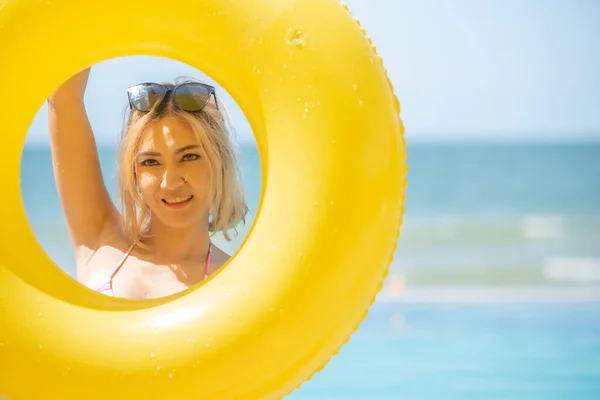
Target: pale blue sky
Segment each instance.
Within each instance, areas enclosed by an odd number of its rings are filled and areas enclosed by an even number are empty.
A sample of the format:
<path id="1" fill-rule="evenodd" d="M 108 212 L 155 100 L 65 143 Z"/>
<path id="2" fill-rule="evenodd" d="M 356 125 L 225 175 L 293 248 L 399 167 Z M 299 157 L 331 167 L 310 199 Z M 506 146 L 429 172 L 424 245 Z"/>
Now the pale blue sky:
<path id="1" fill-rule="evenodd" d="M 600 139 L 600 0 L 346 0 L 350 10 L 359 19 L 381 54 L 402 106 L 402 115 L 406 128 L 406 136 L 409 141 L 458 139 L 567 139 L 577 137 Z M 194 69 L 175 61 L 151 57 L 128 57 L 103 63 L 94 67 L 86 100 L 91 120 L 99 143 L 113 145 L 117 143 L 126 104 L 125 87 L 139 82 L 170 80 L 176 76 L 193 74 L 206 79 Z M 27 144 L 48 143 L 46 109 L 45 105 L 37 115 L 28 135 Z M 230 97 L 222 96 L 232 111 L 239 138 L 253 140 L 246 118 Z"/>

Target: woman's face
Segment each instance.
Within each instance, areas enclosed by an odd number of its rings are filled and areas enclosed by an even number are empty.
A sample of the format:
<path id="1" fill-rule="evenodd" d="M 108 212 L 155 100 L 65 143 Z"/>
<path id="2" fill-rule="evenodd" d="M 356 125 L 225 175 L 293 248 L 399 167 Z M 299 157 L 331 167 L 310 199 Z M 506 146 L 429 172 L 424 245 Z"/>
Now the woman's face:
<path id="1" fill-rule="evenodd" d="M 153 218 L 157 218 L 165 225 L 175 228 L 184 228 L 195 224 L 207 218 L 211 203 L 211 197 L 209 193 L 210 182 L 209 162 L 201 157 L 200 148 L 200 143 L 187 123 L 175 117 L 167 116 L 149 125 L 142 134 L 140 146 L 135 161 L 135 167 L 137 183 L 143 199 L 152 210 Z"/>

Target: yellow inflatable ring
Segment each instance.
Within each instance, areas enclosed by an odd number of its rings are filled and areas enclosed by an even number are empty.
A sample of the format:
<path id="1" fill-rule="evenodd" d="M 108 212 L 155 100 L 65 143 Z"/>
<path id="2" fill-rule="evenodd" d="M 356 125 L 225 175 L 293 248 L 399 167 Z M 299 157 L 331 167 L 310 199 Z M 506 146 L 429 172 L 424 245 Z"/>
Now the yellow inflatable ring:
<path id="1" fill-rule="evenodd" d="M 64 0 L 0 0 L 0 82 L 4 95 L 0 96 L 2 196 L 0 235 L 0 392 L 10 400 L 43 399 L 273 399 L 287 395 L 322 368 L 354 332 L 380 289 L 395 250 L 403 209 L 406 167 L 402 125 L 397 100 L 376 51 L 363 30 L 338 0 L 126 0 L 108 0 L 93 3 Z M 20 196 L 20 156 L 29 125 L 49 94 L 67 78 L 83 68 L 107 59 L 138 54 L 155 55 L 179 60 L 206 72 L 234 96 L 253 126 L 262 160 L 263 188 L 258 216 L 246 241 L 227 266 L 205 283 L 178 295 L 152 301 L 135 302 L 103 296 L 81 286 L 56 267 L 41 248 L 29 226 Z"/>

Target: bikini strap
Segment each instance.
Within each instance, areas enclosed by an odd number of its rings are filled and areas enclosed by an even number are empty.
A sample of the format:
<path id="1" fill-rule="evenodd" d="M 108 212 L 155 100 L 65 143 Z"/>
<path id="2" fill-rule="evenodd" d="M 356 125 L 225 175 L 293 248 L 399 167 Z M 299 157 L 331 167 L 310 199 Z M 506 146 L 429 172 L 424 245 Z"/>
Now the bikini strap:
<path id="1" fill-rule="evenodd" d="M 207 258 L 205 266 L 205 272 L 204 279 L 206 279 L 208 277 L 209 273 L 210 262 L 211 258 L 212 246 L 212 241 L 209 240 L 209 244 L 208 249 Z"/>
<path id="2" fill-rule="evenodd" d="M 117 266 L 111 275 L 110 278 L 109 282 L 110 282 L 112 287 L 112 280 L 113 280 L 115 276 L 124 264 L 127 258 L 131 253 L 135 245 L 131 245 L 127 251 L 123 256 L 119 262 Z"/>
<path id="3" fill-rule="evenodd" d="M 104 283 L 101 287 L 96 290 L 100 292 L 108 291 L 112 292 L 112 286 L 113 280 L 115 276 L 124 264 L 127 258 L 131 253 L 135 245 L 131 245 L 127 251 L 120 260 L 116 267 L 110 276 L 109 280 Z"/>

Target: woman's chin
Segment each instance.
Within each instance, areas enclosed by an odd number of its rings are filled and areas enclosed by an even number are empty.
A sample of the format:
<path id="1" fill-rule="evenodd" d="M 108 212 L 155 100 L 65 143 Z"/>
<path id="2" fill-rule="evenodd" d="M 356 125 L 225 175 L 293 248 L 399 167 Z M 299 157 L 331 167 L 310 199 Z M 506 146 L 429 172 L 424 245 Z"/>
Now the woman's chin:
<path id="1" fill-rule="evenodd" d="M 173 207 L 169 205 L 161 205 L 152 211 L 153 218 L 159 219 L 161 225 L 167 228 L 174 229 L 189 229 L 201 223 L 204 217 L 208 215 L 208 210 L 200 210 L 196 207 L 193 207 L 193 200 L 192 203 L 176 207 Z"/>

